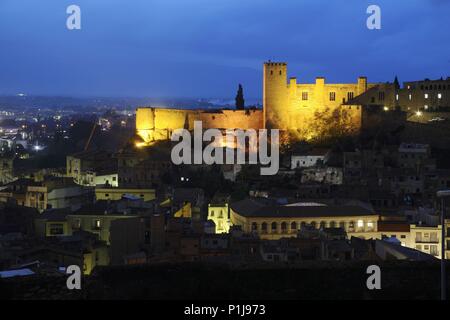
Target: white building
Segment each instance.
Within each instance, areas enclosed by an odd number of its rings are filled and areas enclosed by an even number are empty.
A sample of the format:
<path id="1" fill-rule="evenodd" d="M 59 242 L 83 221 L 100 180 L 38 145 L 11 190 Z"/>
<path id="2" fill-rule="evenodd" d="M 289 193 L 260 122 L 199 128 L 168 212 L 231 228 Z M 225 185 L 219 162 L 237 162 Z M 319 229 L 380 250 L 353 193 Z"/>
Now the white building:
<path id="1" fill-rule="evenodd" d="M 315 149 L 303 154 L 293 154 L 291 157 L 291 170 L 302 168 L 312 167 L 316 165 L 326 163 L 329 157 L 330 150 L 326 149 Z"/>

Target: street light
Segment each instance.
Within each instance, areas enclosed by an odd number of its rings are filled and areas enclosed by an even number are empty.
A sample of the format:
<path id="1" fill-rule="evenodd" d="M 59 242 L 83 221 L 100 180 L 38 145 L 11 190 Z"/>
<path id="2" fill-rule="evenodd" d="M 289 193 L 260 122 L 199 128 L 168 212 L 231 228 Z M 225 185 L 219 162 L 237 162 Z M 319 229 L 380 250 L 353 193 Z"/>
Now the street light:
<path id="1" fill-rule="evenodd" d="M 446 266 L 445 260 L 446 262 L 445 249 L 445 213 L 444 202 L 445 198 L 450 197 L 450 190 L 442 190 L 437 192 L 437 197 L 442 199 L 441 200 L 441 300 L 446 300 L 446 271 L 445 264 Z"/>

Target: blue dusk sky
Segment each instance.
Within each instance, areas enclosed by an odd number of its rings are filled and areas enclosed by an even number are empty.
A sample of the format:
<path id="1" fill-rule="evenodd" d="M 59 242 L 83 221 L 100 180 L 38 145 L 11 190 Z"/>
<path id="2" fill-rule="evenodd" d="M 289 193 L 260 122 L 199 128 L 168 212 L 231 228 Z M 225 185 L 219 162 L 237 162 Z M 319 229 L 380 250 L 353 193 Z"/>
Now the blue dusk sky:
<path id="1" fill-rule="evenodd" d="M 246 97 L 260 99 L 262 94 L 262 63 L 267 60 L 288 62 L 288 76 L 296 76 L 299 82 L 313 82 L 316 76 L 325 76 L 327 82 L 354 82 L 359 75 L 366 75 L 370 82 L 392 81 L 397 74 L 401 82 L 426 78 L 450 77 L 450 0 L 187 0 L 0 0 L 0 94 L 24 93 L 39 95 L 104 96 L 233 98 L 239 82 L 243 84 Z M 367 7 L 371 4 L 380 5 L 382 12 L 382 30 L 370 30 L 366 29 Z M 80 5 L 82 29 L 69 31 L 66 27 L 66 8 L 72 4 Z"/>

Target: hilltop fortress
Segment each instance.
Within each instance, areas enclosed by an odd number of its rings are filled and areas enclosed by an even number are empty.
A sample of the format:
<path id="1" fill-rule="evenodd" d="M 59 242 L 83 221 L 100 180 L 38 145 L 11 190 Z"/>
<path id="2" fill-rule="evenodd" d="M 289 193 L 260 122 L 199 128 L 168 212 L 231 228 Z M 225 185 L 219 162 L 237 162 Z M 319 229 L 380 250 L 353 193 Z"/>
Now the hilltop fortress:
<path id="1" fill-rule="evenodd" d="M 204 129 L 212 128 L 225 129 L 278 129 L 292 133 L 299 139 L 311 139 L 322 134 L 323 125 L 328 126 L 334 125 L 344 127 L 350 132 L 356 132 L 361 128 L 362 110 L 361 105 L 352 104 L 354 99 L 377 84 L 368 84 L 365 77 L 359 77 L 356 83 L 342 84 L 327 84 L 324 77 L 318 77 L 314 84 L 298 84 L 296 78 L 287 78 L 287 63 L 265 62 L 263 73 L 263 109 L 232 110 L 228 109 L 216 110 L 190 110 L 155 108 L 141 107 L 137 109 L 136 118 L 136 125 L 137 133 L 147 144 L 153 141 L 170 139 L 172 133 L 175 129 L 182 128 L 192 130 L 194 121 L 202 121 Z"/>

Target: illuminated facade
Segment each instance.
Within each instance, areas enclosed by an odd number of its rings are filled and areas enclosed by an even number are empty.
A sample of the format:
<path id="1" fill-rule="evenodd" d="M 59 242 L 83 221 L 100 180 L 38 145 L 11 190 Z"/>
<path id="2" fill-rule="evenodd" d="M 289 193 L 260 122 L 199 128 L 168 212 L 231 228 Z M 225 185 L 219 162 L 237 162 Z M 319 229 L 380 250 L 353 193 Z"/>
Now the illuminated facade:
<path id="1" fill-rule="evenodd" d="M 185 110 L 154 108 L 138 108 L 136 115 L 136 126 L 137 134 L 148 144 L 153 141 L 170 139 L 172 132 L 176 129 L 182 128 L 192 130 L 194 121 L 202 121 L 204 129 L 212 128 L 225 129 L 251 129 L 276 128 L 294 133 L 300 138 L 314 138 L 321 133 L 316 123 L 322 119 L 326 125 L 330 125 L 326 118 L 333 114 L 340 117 L 338 126 L 346 126 L 349 131 L 356 131 L 361 127 L 362 106 L 352 104 L 352 100 L 377 84 L 368 84 L 366 77 L 360 77 L 356 83 L 344 84 L 326 84 L 323 77 L 317 78 L 315 84 L 298 84 L 295 78 L 291 78 L 287 83 L 287 64 L 268 62 L 264 64 L 263 89 L 263 110 L 258 109 L 236 110 L 216 110 L 212 111 L 198 110 Z M 141 146 L 143 142 L 135 142 Z"/>
<path id="2" fill-rule="evenodd" d="M 276 240 L 288 237 L 297 237 L 298 232 L 302 226 L 309 225 L 319 228 L 343 228 L 349 237 L 353 236 L 367 239 L 380 237 L 378 230 L 379 215 L 365 208 L 354 206 L 330 206 L 317 203 L 313 203 L 284 205 L 275 205 L 272 203 L 266 203 L 252 199 L 247 199 L 232 204 L 230 208 L 230 216 L 231 224 L 240 226 L 245 233 L 255 233 L 262 239 Z"/>
<path id="3" fill-rule="evenodd" d="M 217 204 L 210 203 L 212 204 L 208 204 L 208 220 L 210 220 L 214 222 L 215 226 L 215 233 L 219 234 L 224 233 L 228 233 L 230 228 L 229 208 L 227 203 Z"/>

